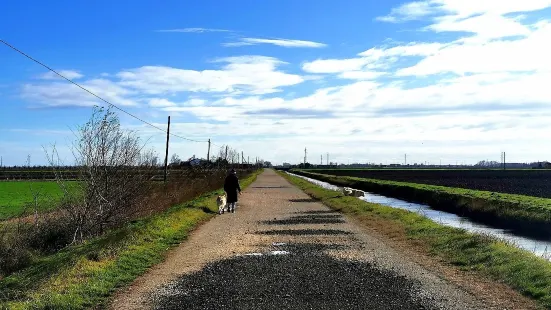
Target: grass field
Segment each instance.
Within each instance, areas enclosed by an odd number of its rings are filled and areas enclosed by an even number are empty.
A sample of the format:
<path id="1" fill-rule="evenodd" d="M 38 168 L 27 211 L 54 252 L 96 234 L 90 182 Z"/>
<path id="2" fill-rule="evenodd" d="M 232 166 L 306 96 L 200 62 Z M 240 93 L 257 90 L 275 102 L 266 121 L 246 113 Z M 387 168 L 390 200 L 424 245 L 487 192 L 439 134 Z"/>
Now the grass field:
<path id="1" fill-rule="evenodd" d="M 428 204 L 433 208 L 470 217 L 491 225 L 496 225 L 500 227 L 517 229 L 521 232 L 537 237 L 551 237 L 551 199 L 527 196 L 440 186 L 402 182 L 320 174 L 298 170 L 292 172 L 335 184 L 359 189 L 409 201 Z"/>
<path id="2" fill-rule="evenodd" d="M 317 186 L 300 178 L 281 173 L 286 178 L 314 198 L 335 210 L 348 214 L 359 219 L 374 229 L 380 229 L 384 233 L 388 233 L 391 238 L 396 238 L 397 234 L 405 234 L 407 242 L 411 242 L 410 247 L 426 252 L 426 254 L 438 256 L 446 262 L 453 264 L 466 271 L 473 272 L 500 282 L 504 282 L 526 296 L 534 299 L 547 309 L 551 309 L 551 263 L 528 252 L 494 239 L 480 235 L 469 233 L 464 230 L 444 226 L 415 213 L 363 201 L 354 197 L 345 197 L 341 194 Z"/>
<path id="3" fill-rule="evenodd" d="M 45 211 L 55 206 L 54 202 L 61 198 L 62 192 L 58 184 L 52 181 L 6 181 L 4 182 L 0 182 L 0 220 L 1 220 L 20 215 L 26 205 L 30 204 L 34 200 L 34 196 L 36 193 L 40 203 L 41 211 Z M 74 184 L 69 182 L 68 184 Z"/>
<path id="4" fill-rule="evenodd" d="M 133 222 L 121 228 L 77 246 L 71 246 L 55 254 L 37 258 L 31 266 L 0 280 L 0 309 L 105 309 L 109 299 L 116 289 L 126 285 L 145 272 L 152 266 L 162 261 L 167 251 L 186 239 L 190 231 L 202 222 L 217 214 L 216 196 L 223 191 L 219 190 L 204 194 L 191 201 L 174 206 L 163 213 Z M 241 180 L 241 185 L 244 189 L 253 182 L 261 170 Z"/>
<path id="5" fill-rule="evenodd" d="M 393 181 L 417 183 L 478 190 L 523 195 L 547 198 L 551 198 L 551 170 L 537 169 L 509 169 L 505 170 L 493 169 L 471 169 L 467 170 L 463 169 L 313 169 L 308 171 L 324 174 L 355 177 Z"/>

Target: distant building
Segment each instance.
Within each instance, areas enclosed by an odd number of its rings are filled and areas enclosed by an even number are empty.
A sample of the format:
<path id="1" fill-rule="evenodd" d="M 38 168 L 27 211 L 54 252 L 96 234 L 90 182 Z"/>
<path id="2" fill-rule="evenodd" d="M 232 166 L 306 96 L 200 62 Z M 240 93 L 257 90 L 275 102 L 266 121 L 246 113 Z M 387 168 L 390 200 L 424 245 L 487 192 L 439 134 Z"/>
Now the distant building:
<path id="1" fill-rule="evenodd" d="M 289 163 L 284 163 L 281 165 L 285 168 L 290 168 L 291 166 L 291 164 Z"/>
<path id="2" fill-rule="evenodd" d="M 181 163 L 184 166 L 196 166 L 201 165 L 202 161 L 202 160 L 195 157 L 195 155 L 194 155 L 186 161 Z"/>

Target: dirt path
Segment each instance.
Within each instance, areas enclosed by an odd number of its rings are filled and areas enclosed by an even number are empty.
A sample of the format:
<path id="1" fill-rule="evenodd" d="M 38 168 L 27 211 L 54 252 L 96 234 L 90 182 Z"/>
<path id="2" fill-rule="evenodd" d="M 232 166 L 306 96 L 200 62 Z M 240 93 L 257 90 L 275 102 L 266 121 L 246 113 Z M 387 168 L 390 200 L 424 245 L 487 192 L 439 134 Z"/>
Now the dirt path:
<path id="1" fill-rule="evenodd" d="M 431 272 L 405 255 L 396 251 L 356 221 L 345 217 L 312 200 L 273 171 L 267 170 L 243 194 L 236 213 L 217 216 L 194 232 L 187 241 L 170 253 L 166 261 L 156 266 L 125 290 L 118 293 L 113 300 L 112 309 L 277 309 L 533 309 L 526 301 L 496 300 L 490 301 L 471 294 L 444 279 L 441 272 Z"/>

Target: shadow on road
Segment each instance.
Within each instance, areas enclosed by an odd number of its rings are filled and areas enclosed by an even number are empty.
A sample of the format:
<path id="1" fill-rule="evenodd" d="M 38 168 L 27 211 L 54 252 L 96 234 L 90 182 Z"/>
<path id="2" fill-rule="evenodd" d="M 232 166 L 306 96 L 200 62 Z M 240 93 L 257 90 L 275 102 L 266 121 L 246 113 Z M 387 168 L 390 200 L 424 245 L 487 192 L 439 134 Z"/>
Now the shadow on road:
<path id="1" fill-rule="evenodd" d="M 342 230 L 330 229 L 303 229 L 293 230 L 288 229 L 284 230 L 275 230 L 261 231 L 257 232 L 258 234 L 269 235 L 289 235 L 293 236 L 314 235 L 350 235 L 353 233 L 346 231 Z"/>
<path id="2" fill-rule="evenodd" d="M 321 210 L 319 211 L 310 211 L 296 212 L 293 214 L 303 214 L 307 215 L 316 214 L 327 214 L 336 215 L 340 215 L 340 213 L 333 211 L 325 211 Z"/>
<path id="3" fill-rule="evenodd" d="M 285 188 L 289 188 L 289 186 L 252 186 L 251 188 L 269 189 L 276 189 Z"/>
<path id="4" fill-rule="evenodd" d="M 315 203 L 320 201 L 315 199 L 309 198 L 301 198 L 299 199 L 289 199 L 290 202 L 307 203 Z"/>
<path id="5" fill-rule="evenodd" d="M 241 256 L 212 263 L 196 273 L 183 277 L 163 288 L 153 299 L 155 309 L 313 309 L 436 309 L 416 296 L 417 284 L 390 271 L 381 270 L 370 264 L 363 262 L 335 259 L 322 251 L 336 247 L 318 244 L 299 244 L 290 245 L 284 248 L 289 254 L 285 255 L 270 255 L 266 253 L 256 256 Z"/>
<path id="6" fill-rule="evenodd" d="M 305 216 L 297 216 L 286 219 L 262 221 L 261 223 L 267 225 L 291 225 L 312 224 L 335 224 L 346 223 L 343 219 L 339 217 L 335 217 L 332 215 L 316 215 L 307 215 Z"/>

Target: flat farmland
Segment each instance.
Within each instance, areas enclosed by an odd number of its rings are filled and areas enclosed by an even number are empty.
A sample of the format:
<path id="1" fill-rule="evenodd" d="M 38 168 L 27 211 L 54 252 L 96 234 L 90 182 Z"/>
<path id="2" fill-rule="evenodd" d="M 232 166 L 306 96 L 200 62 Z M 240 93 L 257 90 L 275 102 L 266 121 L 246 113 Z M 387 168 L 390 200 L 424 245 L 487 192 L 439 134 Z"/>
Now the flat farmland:
<path id="1" fill-rule="evenodd" d="M 20 215 L 24 208 L 32 202 L 37 193 L 40 207 L 44 211 L 53 207 L 55 201 L 59 200 L 62 195 L 62 192 L 57 183 L 52 181 L 4 181 L 0 183 L 0 220 L 1 220 Z"/>
<path id="2" fill-rule="evenodd" d="M 551 170 L 490 170 L 474 170 L 436 169 L 432 170 L 426 169 L 330 169 L 312 169 L 311 171 L 316 173 L 345 176 L 405 182 L 471 189 L 531 196 L 547 198 L 551 198 Z"/>

